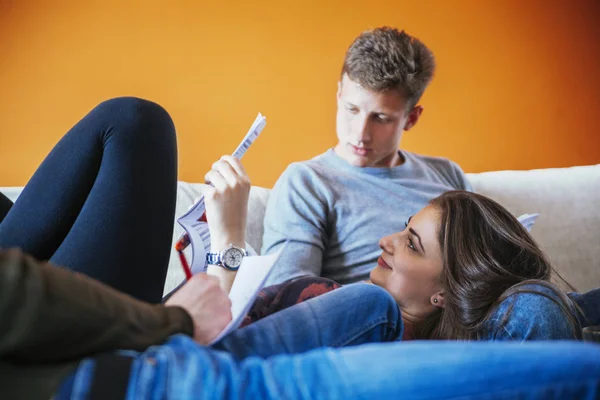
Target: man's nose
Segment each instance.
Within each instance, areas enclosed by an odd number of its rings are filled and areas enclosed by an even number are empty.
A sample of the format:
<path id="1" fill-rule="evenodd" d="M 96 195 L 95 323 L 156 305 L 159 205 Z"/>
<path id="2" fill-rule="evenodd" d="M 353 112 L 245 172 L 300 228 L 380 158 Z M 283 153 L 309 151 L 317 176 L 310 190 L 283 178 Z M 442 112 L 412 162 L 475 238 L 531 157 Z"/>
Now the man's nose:
<path id="1" fill-rule="evenodd" d="M 367 117 L 363 117 L 354 122 L 356 123 L 355 130 L 355 136 L 356 142 L 369 143 L 371 140 L 370 126 L 369 121 Z"/>

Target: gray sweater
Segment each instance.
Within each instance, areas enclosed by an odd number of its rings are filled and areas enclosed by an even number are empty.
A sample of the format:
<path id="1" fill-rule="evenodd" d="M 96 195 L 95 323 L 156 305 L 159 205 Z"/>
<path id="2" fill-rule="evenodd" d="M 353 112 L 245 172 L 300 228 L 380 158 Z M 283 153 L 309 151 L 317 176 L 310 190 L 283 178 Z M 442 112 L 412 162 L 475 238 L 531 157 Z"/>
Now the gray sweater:
<path id="1" fill-rule="evenodd" d="M 274 253 L 288 240 L 289 244 L 266 284 L 276 284 L 291 278 L 306 275 L 326 277 L 343 284 L 367 279 L 381 252 L 377 243 L 382 237 L 403 230 L 407 219 L 426 205 L 430 200 L 446 191 L 455 189 L 472 190 L 468 180 L 458 165 L 448 159 L 424 156 L 402 151 L 405 161 L 402 165 L 391 168 L 361 168 L 350 165 L 331 150 L 308 161 L 291 164 L 278 180 L 270 195 L 265 215 L 262 254 Z"/>

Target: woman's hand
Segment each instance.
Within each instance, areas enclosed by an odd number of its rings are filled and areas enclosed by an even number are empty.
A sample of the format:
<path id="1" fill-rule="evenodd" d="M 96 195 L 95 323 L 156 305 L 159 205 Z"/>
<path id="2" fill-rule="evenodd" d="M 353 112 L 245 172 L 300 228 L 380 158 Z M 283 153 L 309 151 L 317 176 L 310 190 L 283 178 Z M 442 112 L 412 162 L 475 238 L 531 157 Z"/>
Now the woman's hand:
<path id="1" fill-rule="evenodd" d="M 214 187 L 208 187 L 205 193 L 206 216 L 211 236 L 211 251 L 218 252 L 223 250 L 231 244 L 244 248 L 245 242 L 247 207 L 251 184 L 244 168 L 238 159 L 230 156 L 224 156 L 212 165 L 212 169 L 206 175 L 204 179 Z"/>

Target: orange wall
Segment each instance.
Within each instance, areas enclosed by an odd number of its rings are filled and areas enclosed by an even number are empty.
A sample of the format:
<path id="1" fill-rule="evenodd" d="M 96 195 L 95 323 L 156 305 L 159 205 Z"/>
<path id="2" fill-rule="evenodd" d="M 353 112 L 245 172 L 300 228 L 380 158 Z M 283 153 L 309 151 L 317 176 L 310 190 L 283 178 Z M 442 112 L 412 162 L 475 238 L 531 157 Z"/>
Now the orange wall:
<path id="1" fill-rule="evenodd" d="M 600 1 L 544 1 L 504 0 L 490 1 L 376 1 L 172 1 L 78 1 L 0 0 L 0 186 L 23 185 L 59 137 L 96 103 L 113 96 L 134 95 L 156 100 L 169 110 L 178 128 L 180 179 L 200 182 L 215 158 L 234 149 L 259 110 L 268 117 L 268 126 L 244 160 L 254 184 L 270 187 L 288 163 L 312 157 L 335 143 L 334 123 L 336 82 L 345 50 L 356 35 L 366 28 L 387 25 L 402 27 L 428 44 L 438 57 L 438 73 L 422 102 L 426 110 L 418 126 L 404 137 L 402 147 L 413 151 L 450 157 L 470 172 L 501 169 L 522 169 L 600 163 Z"/>

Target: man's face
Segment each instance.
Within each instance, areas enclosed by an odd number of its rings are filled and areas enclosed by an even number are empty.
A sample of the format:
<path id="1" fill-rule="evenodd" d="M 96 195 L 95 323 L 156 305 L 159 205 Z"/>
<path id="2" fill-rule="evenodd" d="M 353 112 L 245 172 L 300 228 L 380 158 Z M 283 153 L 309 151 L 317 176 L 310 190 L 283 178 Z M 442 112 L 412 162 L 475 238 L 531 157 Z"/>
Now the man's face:
<path id="1" fill-rule="evenodd" d="M 410 129 L 416 122 L 422 111 L 420 105 L 407 112 L 406 102 L 397 91 L 375 92 L 364 88 L 344 75 L 338 86 L 336 128 L 339 141 L 334 150 L 343 159 L 355 167 L 392 167 L 402 162 L 397 150 L 404 130 Z"/>

